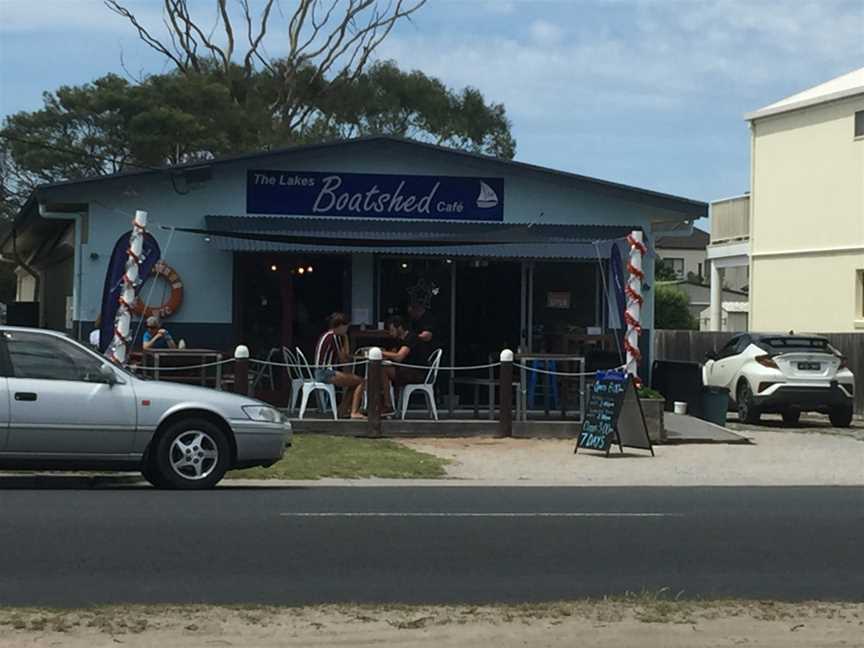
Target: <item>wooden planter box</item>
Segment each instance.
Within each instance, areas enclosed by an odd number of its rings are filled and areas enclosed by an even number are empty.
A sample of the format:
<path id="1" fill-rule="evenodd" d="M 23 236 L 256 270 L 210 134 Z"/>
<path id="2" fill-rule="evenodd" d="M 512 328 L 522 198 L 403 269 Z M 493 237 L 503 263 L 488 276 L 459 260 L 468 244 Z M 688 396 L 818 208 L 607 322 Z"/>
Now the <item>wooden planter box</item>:
<path id="1" fill-rule="evenodd" d="M 667 439 L 664 423 L 664 412 L 665 400 L 661 399 L 640 399 L 640 403 L 643 411 L 648 431 L 649 437 L 652 443 L 665 443 Z"/>

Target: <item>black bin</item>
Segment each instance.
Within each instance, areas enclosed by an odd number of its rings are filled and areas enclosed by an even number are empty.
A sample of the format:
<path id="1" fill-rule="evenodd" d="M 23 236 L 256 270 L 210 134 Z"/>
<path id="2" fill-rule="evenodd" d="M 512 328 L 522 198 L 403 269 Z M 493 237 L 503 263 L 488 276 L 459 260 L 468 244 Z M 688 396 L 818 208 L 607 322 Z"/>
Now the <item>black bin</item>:
<path id="1" fill-rule="evenodd" d="M 675 401 L 687 402 L 687 414 L 701 418 L 703 410 L 703 391 L 702 368 L 699 362 L 669 361 L 659 360 L 652 363 L 652 388 L 660 392 L 666 400 L 665 405 L 665 411 L 672 411 Z"/>
<path id="2" fill-rule="evenodd" d="M 729 402 L 729 390 L 723 387 L 709 386 L 703 387 L 702 398 L 702 414 L 701 418 L 705 420 L 720 426 L 725 427 Z"/>

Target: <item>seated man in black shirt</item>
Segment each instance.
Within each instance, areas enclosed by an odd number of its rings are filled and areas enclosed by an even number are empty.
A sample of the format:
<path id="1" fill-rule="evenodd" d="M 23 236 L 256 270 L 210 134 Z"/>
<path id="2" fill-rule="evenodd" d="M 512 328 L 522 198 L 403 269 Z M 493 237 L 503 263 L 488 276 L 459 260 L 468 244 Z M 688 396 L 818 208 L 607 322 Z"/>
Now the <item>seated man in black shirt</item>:
<path id="1" fill-rule="evenodd" d="M 383 360 L 418 366 L 427 366 L 428 358 L 423 354 L 421 341 L 416 334 L 408 330 L 402 316 L 392 316 L 387 323 L 387 328 L 391 334 L 397 341 L 398 347 L 396 351 L 383 351 Z M 398 388 L 411 384 L 419 384 L 425 381 L 428 370 L 420 368 L 397 366 L 385 366 L 384 371 L 384 396 L 385 400 L 384 413 L 394 413 L 395 403 L 388 403 L 390 391 L 389 387 L 391 383 Z"/>
<path id="2" fill-rule="evenodd" d="M 411 321 L 411 330 L 415 333 L 421 341 L 428 343 L 432 342 L 436 326 L 434 318 L 428 310 L 425 304 L 418 302 L 414 302 L 408 306 L 408 314 Z"/>

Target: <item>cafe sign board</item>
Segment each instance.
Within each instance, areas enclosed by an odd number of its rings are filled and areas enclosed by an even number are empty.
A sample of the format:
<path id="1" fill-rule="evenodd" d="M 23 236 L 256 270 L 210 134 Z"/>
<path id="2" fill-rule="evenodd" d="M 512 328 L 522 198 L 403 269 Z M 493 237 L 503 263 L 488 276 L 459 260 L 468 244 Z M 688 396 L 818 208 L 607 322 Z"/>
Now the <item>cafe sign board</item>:
<path id="1" fill-rule="evenodd" d="M 585 416 L 574 453 L 581 448 L 600 451 L 608 455 L 613 444 L 618 445 L 621 452 L 626 447 L 648 450 L 654 455 L 641 405 L 637 394 L 633 376 L 615 370 L 598 372 L 590 390 Z"/>
<path id="2" fill-rule="evenodd" d="M 247 213 L 252 214 L 265 214 L 404 219 L 453 220 L 503 222 L 504 182 L 502 178 L 450 176 L 398 175 L 262 170 L 248 170 L 247 175 Z"/>

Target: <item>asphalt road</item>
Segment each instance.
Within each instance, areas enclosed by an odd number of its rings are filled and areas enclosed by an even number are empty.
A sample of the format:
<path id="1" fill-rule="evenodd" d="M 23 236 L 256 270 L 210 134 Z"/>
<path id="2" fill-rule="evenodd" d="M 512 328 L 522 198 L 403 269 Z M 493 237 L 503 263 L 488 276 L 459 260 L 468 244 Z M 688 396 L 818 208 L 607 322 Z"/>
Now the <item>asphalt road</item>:
<path id="1" fill-rule="evenodd" d="M 46 481 L 47 487 L 31 489 L 32 482 L 0 478 L 0 604 L 65 606 L 125 602 L 300 603 L 333 602 L 452 602 L 541 601 L 669 588 L 686 596 L 800 599 L 864 600 L 864 488 L 552 488 L 402 487 L 221 488 L 211 492 L 178 493 L 139 488 L 75 489 L 76 481 Z"/>

